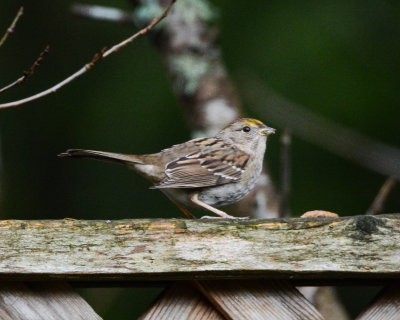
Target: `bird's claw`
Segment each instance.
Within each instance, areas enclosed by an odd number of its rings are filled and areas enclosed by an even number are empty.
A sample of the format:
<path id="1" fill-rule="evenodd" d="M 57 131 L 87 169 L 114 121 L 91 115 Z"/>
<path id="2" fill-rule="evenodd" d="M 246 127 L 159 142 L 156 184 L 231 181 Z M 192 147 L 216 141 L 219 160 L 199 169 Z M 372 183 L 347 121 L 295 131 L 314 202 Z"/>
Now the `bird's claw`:
<path id="1" fill-rule="evenodd" d="M 241 220 L 246 220 L 251 218 L 249 217 L 236 217 L 228 215 L 226 217 L 216 216 L 203 216 L 199 219 L 211 219 L 215 220 L 216 219 L 224 219 Z"/>
<path id="2" fill-rule="evenodd" d="M 199 219 L 222 219 L 222 217 L 216 216 L 203 216 Z"/>

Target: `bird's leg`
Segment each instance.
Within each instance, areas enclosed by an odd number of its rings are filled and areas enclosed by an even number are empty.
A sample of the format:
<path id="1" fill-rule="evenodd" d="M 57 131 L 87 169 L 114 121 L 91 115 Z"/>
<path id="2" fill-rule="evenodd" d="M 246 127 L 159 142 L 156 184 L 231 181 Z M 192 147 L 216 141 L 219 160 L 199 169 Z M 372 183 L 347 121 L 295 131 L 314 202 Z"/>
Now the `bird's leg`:
<path id="1" fill-rule="evenodd" d="M 219 217 L 217 217 L 203 216 L 202 219 L 206 218 L 211 219 L 219 218 L 220 217 L 222 218 L 233 219 L 237 219 L 237 218 L 227 214 L 225 212 L 215 208 L 203 202 L 198 199 L 198 194 L 196 193 L 190 197 L 190 201 L 199 206 L 214 213 L 218 215 Z"/>
<path id="2" fill-rule="evenodd" d="M 187 209 L 180 205 L 174 202 L 177 207 L 190 219 L 196 219 L 196 217 L 190 213 Z"/>
<path id="3" fill-rule="evenodd" d="M 196 217 L 189 212 L 186 208 L 182 206 L 176 201 L 167 194 L 165 194 L 169 200 L 173 203 L 184 213 L 187 218 L 192 219 L 196 219 Z"/>

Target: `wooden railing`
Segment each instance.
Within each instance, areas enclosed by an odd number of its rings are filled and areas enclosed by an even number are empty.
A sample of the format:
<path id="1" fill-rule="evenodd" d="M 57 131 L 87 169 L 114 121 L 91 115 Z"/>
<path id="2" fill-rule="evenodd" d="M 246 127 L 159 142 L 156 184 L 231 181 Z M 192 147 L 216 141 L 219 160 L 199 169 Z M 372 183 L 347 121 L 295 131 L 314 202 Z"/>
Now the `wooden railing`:
<path id="1" fill-rule="evenodd" d="M 48 313 L 44 319 L 99 319 L 91 307 L 65 283 L 89 285 L 111 283 L 116 286 L 128 283 L 160 282 L 173 284 L 142 318 L 149 319 L 324 319 L 317 309 L 300 294 L 294 285 L 336 285 L 346 283 L 388 285 L 387 289 L 370 309 L 366 310 L 360 319 L 398 319 L 400 314 L 400 294 L 395 282 L 400 279 L 400 215 L 383 215 L 379 216 L 358 216 L 333 219 L 317 219 L 222 220 L 144 219 L 109 221 L 99 220 L 0 220 L 0 278 L 2 285 L 0 296 L 0 309 L 12 319 L 37 319 L 31 315 Z"/>

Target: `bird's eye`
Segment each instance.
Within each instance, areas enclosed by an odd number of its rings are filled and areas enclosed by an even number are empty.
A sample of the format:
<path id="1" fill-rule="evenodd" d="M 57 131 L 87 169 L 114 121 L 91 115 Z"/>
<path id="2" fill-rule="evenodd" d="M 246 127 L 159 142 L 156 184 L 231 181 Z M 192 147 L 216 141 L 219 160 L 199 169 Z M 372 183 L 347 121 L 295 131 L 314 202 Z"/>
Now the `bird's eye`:
<path id="1" fill-rule="evenodd" d="M 250 132 L 251 128 L 248 126 L 244 126 L 246 127 L 243 127 L 242 131 L 243 129 L 243 132 Z"/>

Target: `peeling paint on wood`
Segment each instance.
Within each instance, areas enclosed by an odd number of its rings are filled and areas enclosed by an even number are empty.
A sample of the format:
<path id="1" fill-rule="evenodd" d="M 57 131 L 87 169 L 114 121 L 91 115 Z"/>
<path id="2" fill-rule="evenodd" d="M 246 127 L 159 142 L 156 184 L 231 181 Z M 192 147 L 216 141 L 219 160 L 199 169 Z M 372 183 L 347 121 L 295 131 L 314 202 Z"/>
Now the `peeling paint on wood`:
<path id="1" fill-rule="evenodd" d="M 279 219 L 257 220 L 195 220 L 173 219 L 169 220 L 153 219 L 120 220 L 116 221 L 87 220 L 42 220 L 28 221 L 10 220 L 0 221 L 0 279 L 40 279 L 44 280 L 59 279 L 72 281 L 101 280 L 157 280 L 267 277 L 298 279 L 344 278 L 348 277 L 361 279 L 370 278 L 400 278 L 400 215 L 395 215 L 345 217 L 336 219 Z"/>

